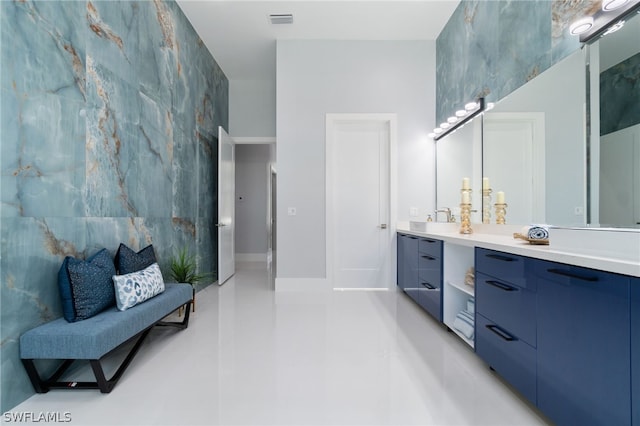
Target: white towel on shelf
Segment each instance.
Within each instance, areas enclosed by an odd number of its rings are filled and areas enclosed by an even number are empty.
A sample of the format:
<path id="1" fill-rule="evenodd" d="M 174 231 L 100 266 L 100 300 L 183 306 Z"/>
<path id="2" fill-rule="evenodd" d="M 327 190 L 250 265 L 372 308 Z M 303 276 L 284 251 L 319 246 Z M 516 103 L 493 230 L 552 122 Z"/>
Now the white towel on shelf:
<path id="1" fill-rule="evenodd" d="M 469 313 L 473 315 L 475 312 L 475 299 L 476 298 L 472 297 L 468 299 L 467 304 L 467 309 L 466 309 Z"/>
<path id="2" fill-rule="evenodd" d="M 465 310 L 457 314 L 453 324 L 453 327 L 462 334 L 468 339 L 472 339 L 474 335 L 474 316 Z"/>

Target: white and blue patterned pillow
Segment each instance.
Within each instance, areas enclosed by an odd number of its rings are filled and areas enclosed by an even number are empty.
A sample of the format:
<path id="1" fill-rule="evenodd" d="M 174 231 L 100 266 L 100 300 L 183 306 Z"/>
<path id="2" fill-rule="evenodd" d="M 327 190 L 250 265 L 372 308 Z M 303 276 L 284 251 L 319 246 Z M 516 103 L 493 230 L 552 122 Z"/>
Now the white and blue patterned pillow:
<path id="1" fill-rule="evenodd" d="M 115 295 L 117 307 L 121 312 L 147 300 L 163 292 L 165 289 L 163 278 L 159 267 L 157 263 L 153 264 L 142 270 L 124 275 L 114 275 L 113 280 L 115 288 Z"/>

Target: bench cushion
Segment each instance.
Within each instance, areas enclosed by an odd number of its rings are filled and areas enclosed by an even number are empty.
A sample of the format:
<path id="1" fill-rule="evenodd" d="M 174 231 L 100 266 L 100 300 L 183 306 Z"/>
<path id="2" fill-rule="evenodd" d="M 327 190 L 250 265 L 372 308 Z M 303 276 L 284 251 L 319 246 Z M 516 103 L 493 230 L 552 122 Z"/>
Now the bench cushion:
<path id="1" fill-rule="evenodd" d="M 71 323 L 62 318 L 43 324 L 22 334 L 20 338 L 20 355 L 22 359 L 99 359 L 109 352 L 163 318 L 192 299 L 192 288 L 190 284 L 166 284 L 164 292 L 126 311 L 119 311 L 115 306 L 106 310 L 95 316 L 85 320 Z"/>

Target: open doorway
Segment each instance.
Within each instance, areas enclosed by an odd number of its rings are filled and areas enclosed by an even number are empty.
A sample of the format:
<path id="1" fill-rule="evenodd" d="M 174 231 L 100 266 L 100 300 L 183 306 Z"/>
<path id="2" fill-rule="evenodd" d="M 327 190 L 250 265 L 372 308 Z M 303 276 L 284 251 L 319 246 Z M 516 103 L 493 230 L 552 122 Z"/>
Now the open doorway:
<path id="1" fill-rule="evenodd" d="M 272 230 L 274 219 L 272 200 L 272 169 L 275 174 L 274 161 L 275 148 L 269 143 L 236 143 L 236 198 L 235 202 L 236 212 L 236 257 L 239 268 L 244 269 L 266 268 L 272 261 L 272 247 L 273 243 Z"/>

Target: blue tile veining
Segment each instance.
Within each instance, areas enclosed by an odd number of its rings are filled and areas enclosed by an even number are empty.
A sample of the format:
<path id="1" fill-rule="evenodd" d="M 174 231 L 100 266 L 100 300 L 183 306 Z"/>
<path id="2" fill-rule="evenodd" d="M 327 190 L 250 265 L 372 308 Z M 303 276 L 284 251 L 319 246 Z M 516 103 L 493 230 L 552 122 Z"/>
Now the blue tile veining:
<path id="1" fill-rule="evenodd" d="M 105 246 L 114 254 L 121 241 L 137 250 L 152 243 L 164 274 L 171 255 L 184 246 L 197 256 L 201 271 L 215 271 L 216 235 L 215 231 L 217 127 L 228 127 L 228 80 L 175 2 L 168 0 L 140 1 L 0 1 L 0 63 L 1 138 L 0 150 L 1 250 L 1 408 L 3 413 L 34 393 L 19 360 L 17 340 L 22 332 L 38 324 L 62 315 L 57 286 L 57 272 L 65 255 L 87 257 Z"/>
<path id="2" fill-rule="evenodd" d="M 600 134 L 604 135 L 615 132 L 640 123 L 640 89 L 640 53 L 638 53 L 611 67 L 600 74 Z"/>
<path id="3" fill-rule="evenodd" d="M 556 0 L 548 1 L 526 0 L 500 0 L 496 1 L 462 0 L 436 41 L 437 66 L 436 71 L 436 123 L 440 123 L 470 100 L 483 96 L 489 101 L 498 101 L 570 54 L 580 48 L 579 39 L 567 33 L 570 23 L 577 17 L 592 13 L 593 8 L 600 7 L 600 0 Z"/>

